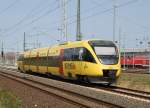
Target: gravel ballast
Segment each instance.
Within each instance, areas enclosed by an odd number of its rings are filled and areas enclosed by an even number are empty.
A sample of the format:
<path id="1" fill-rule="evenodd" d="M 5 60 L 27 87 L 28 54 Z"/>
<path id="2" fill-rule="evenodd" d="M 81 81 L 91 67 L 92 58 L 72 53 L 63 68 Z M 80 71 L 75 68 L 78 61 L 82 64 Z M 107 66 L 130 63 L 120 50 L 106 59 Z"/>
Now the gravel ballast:
<path id="1" fill-rule="evenodd" d="M 58 88 L 62 88 L 62 89 L 71 91 L 72 92 L 77 93 L 81 95 L 86 96 L 91 98 L 96 99 L 100 101 L 103 101 L 107 103 L 111 103 L 116 105 L 128 108 L 150 108 L 150 100 L 140 99 L 142 98 L 137 98 L 130 96 L 125 95 L 117 93 L 115 93 L 108 91 L 92 88 L 88 87 L 84 87 L 79 85 L 76 85 L 64 82 L 57 81 L 49 79 L 37 77 L 38 76 L 26 75 L 22 75 L 24 74 L 18 73 L 17 74 L 18 76 L 22 76 L 26 78 L 27 79 L 33 80 L 36 81 L 43 83 L 47 85 L 53 86 Z M 14 71 L 13 74 L 16 74 Z"/>
<path id="2" fill-rule="evenodd" d="M 24 108 L 79 108 L 79 106 L 74 105 L 70 103 L 64 102 L 66 101 L 61 100 L 55 96 L 53 95 L 48 95 L 48 93 L 45 93 L 39 90 L 26 85 L 20 83 L 10 79 L 5 78 L 7 77 L 0 76 L 0 87 L 6 90 L 8 90 L 12 92 L 14 93 L 12 94 L 14 94 L 20 98 L 21 103 L 21 107 Z"/>

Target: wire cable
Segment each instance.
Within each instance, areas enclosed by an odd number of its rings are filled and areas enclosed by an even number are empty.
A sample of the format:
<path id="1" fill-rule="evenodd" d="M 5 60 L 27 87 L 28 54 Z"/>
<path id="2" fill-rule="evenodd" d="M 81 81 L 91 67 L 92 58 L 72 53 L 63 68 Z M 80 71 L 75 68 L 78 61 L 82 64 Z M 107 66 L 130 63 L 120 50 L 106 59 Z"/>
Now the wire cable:
<path id="1" fill-rule="evenodd" d="M 0 15 L 4 13 L 12 7 L 19 1 L 21 0 L 16 0 L 13 2 L 1 11 L 0 10 Z"/>
<path id="2" fill-rule="evenodd" d="M 40 7 L 42 3 L 46 3 L 46 2 L 43 2 L 43 0 L 40 0 L 40 2 L 38 3 L 38 5 L 33 8 L 33 9 L 31 9 L 31 11 L 27 14 L 19 21 L 13 25 L 11 27 L 7 28 L 7 31 L 10 31 L 16 28 L 17 26 L 21 25 L 22 23 L 28 20 L 31 18 L 31 14 L 33 16 L 33 15 L 37 15 L 36 13 L 33 14 L 34 11 L 41 7 Z M 42 8 L 42 10 L 45 10 Z M 32 18 L 33 18 L 33 17 Z"/>

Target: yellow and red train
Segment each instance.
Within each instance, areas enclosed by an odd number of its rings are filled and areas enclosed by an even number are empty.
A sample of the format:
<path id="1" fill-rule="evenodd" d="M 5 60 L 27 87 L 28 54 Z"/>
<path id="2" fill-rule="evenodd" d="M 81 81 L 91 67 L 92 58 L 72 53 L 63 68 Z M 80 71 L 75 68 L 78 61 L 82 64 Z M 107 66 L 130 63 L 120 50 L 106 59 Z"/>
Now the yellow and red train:
<path id="1" fill-rule="evenodd" d="M 26 51 L 21 54 L 20 55 L 17 62 L 18 66 L 18 69 L 23 72 L 36 72 L 45 74 L 49 74 L 58 76 L 69 79 L 79 80 L 91 82 L 106 82 L 109 84 L 115 82 L 120 75 L 121 70 L 120 59 L 120 55 L 116 46 L 112 41 L 100 40 L 84 40 L 82 41 L 68 42 L 61 44 L 45 48 L 42 48 L 30 50 Z"/>

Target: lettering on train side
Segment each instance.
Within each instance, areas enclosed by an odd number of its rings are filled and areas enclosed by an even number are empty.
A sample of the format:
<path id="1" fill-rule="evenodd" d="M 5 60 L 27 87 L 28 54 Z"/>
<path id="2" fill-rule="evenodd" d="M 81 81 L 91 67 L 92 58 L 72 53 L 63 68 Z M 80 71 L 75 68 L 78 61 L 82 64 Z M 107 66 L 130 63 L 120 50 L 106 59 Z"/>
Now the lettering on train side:
<path id="1" fill-rule="evenodd" d="M 74 63 L 65 63 L 65 69 L 75 69 L 76 68 Z"/>

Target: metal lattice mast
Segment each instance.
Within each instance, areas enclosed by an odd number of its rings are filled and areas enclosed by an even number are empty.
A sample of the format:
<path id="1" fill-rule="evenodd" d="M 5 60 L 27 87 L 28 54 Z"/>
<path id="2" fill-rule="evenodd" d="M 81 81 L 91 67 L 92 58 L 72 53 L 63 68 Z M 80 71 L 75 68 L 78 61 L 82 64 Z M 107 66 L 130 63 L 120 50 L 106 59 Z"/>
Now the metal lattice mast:
<path id="1" fill-rule="evenodd" d="M 115 42 L 116 29 L 116 0 L 114 0 L 113 9 L 113 42 Z"/>
<path id="2" fill-rule="evenodd" d="M 24 36 L 23 45 L 23 49 L 25 52 L 26 48 L 26 36 L 24 31 Z"/>
<path id="3" fill-rule="evenodd" d="M 61 0 L 62 14 L 62 23 L 61 27 L 62 33 L 61 32 L 62 36 L 62 41 L 64 38 L 64 41 L 67 41 L 68 40 L 67 33 L 67 0 Z"/>
<path id="4" fill-rule="evenodd" d="M 82 40 L 80 28 L 80 0 L 77 0 L 77 27 L 76 40 L 78 41 Z"/>

